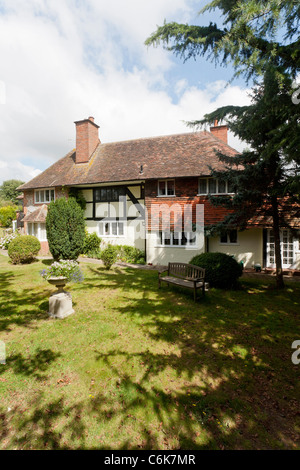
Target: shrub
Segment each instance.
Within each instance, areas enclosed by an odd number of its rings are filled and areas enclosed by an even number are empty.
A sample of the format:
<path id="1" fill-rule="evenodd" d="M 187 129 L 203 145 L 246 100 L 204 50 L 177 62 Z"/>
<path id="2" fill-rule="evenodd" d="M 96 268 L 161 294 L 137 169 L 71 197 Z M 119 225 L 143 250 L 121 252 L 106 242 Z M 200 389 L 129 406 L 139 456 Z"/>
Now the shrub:
<path id="1" fill-rule="evenodd" d="M 85 235 L 85 237 L 83 249 L 83 254 L 90 255 L 88 254 L 93 255 L 93 254 L 98 252 L 99 250 L 100 245 L 101 241 L 101 237 L 100 239 L 95 232 L 93 233 L 88 233 L 86 230 Z"/>
<path id="2" fill-rule="evenodd" d="M 53 277 L 66 277 L 69 282 L 73 281 L 74 282 L 81 282 L 83 279 L 83 274 L 77 262 L 72 260 L 60 260 L 62 261 L 52 263 L 50 267 L 41 271 L 40 273 L 43 279 L 47 280 Z"/>
<path id="3" fill-rule="evenodd" d="M 145 264 L 145 252 L 133 246 L 121 245 L 119 247 L 119 259 L 124 262 L 138 264 Z"/>
<path id="4" fill-rule="evenodd" d="M 41 248 L 39 240 L 35 237 L 30 235 L 23 235 L 16 238 L 10 242 L 8 249 L 8 254 L 13 264 L 28 263 L 32 261 L 36 256 Z"/>
<path id="5" fill-rule="evenodd" d="M 226 288 L 232 288 L 236 287 L 238 278 L 242 275 L 242 267 L 233 257 L 223 253 L 204 253 L 197 255 L 191 259 L 190 263 L 205 269 L 205 280 L 209 283 L 211 287 Z"/>
<path id="6" fill-rule="evenodd" d="M 70 188 L 69 191 L 69 198 L 75 198 L 76 201 L 85 212 L 86 206 L 86 201 L 83 195 L 83 193 L 81 189 L 75 188 Z"/>
<path id="7" fill-rule="evenodd" d="M 73 197 L 66 200 L 65 198 L 61 198 L 49 204 L 48 212 L 46 220 L 46 225 L 47 237 L 49 245 L 49 249 L 52 255 L 55 260 L 64 259 L 76 260 L 83 251 L 85 236 L 85 227 L 84 212 Z"/>
<path id="8" fill-rule="evenodd" d="M 113 264 L 117 261 L 118 255 L 118 246 L 114 246 L 109 244 L 105 249 L 101 251 L 100 258 L 103 262 L 106 269 L 109 270 Z"/>

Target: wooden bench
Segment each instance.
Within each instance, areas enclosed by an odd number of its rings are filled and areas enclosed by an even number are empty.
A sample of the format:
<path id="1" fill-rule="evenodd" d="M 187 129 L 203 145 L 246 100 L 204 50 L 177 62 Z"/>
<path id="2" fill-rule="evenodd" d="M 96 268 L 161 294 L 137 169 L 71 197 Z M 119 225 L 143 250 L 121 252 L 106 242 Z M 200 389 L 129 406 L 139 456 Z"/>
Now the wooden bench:
<path id="1" fill-rule="evenodd" d="M 158 275 L 159 289 L 161 286 L 161 282 L 165 282 L 169 284 L 173 284 L 182 287 L 193 289 L 194 293 L 194 300 L 196 303 L 197 297 L 197 290 L 200 289 L 202 290 L 202 294 L 205 295 L 205 269 L 197 266 L 185 263 L 168 263 L 168 269 L 160 270 Z M 167 273 L 166 277 L 161 275 Z"/>

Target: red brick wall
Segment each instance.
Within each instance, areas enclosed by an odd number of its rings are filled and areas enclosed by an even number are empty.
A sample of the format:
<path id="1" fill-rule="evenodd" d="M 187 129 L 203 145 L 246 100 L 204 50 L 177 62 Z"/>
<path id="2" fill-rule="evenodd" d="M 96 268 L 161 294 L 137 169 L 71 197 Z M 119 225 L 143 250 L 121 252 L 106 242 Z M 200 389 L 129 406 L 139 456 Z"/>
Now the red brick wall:
<path id="1" fill-rule="evenodd" d="M 170 213 L 170 230 L 180 230 L 180 224 L 184 219 L 184 207 L 187 205 L 191 205 L 192 223 L 196 224 L 196 209 L 197 205 L 202 204 L 204 205 L 204 226 L 222 221 L 229 212 L 226 208 L 213 206 L 209 201 L 207 196 L 197 196 L 198 190 L 198 178 L 183 178 L 181 179 L 175 179 L 175 197 L 157 197 L 158 185 L 158 181 L 150 181 L 145 183 L 145 203 L 148 217 L 147 224 L 148 231 L 156 231 L 162 229 L 162 221 L 163 217 L 161 213 L 159 217 L 154 217 L 153 212 L 157 214 L 158 210 L 154 207 L 160 205 L 165 205 L 169 207 L 173 206 L 175 210 Z M 188 217 L 189 212 L 185 213 Z"/>
<path id="2" fill-rule="evenodd" d="M 93 123 L 90 119 L 76 122 L 76 163 L 84 163 L 88 162 L 92 154 L 96 148 L 99 142 L 98 131 L 98 126 Z"/>

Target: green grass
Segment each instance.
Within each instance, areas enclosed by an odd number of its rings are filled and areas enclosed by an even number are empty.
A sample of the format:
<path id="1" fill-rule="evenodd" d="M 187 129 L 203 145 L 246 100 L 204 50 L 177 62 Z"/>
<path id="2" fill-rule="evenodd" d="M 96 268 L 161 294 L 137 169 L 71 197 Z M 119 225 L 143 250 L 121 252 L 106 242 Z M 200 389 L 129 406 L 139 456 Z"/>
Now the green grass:
<path id="1" fill-rule="evenodd" d="M 191 292 L 165 286 L 157 290 L 157 272 L 138 269 L 114 267 L 110 272 L 96 264 L 82 263 L 86 281 L 66 286 L 72 295 L 75 314 L 63 320 L 52 320 L 47 316 L 48 298 L 54 289 L 39 276 L 47 261 L 20 266 L 10 265 L 6 257 L 0 255 L 0 340 L 5 341 L 7 356 L 6 365 L 0 365 L 0 449 L 7 449 L 225 449 L 299 449 L 299 365 L 293 365 L 291 344 L 299 335 L 300 283 L 290 281 L 284 291 L 278 293 L 266 282 L 243 280 L 241 291 L 212 290 L 195 305 Z"/>

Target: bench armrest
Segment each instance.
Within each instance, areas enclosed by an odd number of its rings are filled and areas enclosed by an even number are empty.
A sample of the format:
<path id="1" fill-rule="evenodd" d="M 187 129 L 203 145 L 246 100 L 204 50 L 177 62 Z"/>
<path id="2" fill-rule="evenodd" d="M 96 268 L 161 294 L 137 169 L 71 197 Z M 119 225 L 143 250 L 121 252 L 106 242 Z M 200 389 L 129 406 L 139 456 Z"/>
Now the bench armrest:
<path id="1" fill-rule="evenodd" d="M 169 271 L 167 270 L 169 269 L 163 268 L 158 268 L 158 274 L 159 276 L 164 273 Z"/>

